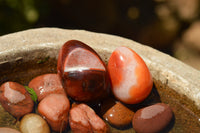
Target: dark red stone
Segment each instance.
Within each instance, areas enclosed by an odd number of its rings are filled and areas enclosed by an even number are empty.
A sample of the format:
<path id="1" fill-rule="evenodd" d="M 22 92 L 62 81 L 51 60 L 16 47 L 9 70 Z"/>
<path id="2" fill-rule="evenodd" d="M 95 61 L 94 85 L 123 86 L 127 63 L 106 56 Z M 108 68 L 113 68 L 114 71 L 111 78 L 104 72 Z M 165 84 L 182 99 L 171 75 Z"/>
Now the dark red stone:
<path id="1" fill-rule="evenodd" d="M 83 102 L 93 101 L 98 99 L 108 94 L 108 87 L 109 81 L 108 74 L 105 63 L 104 63 L 100 57 L 92 48 L 85 44 L 79 41 L 75 40 L 70 40 L 63 45 L 59 53 L 57 68 L 57 70 L 67 95 L 77 101 L 85 101 Z"/>
<path id="2" fill-rule="evenodd" d="M 172 110 L 169 105 L 162 103 L 157 103 L 157 104 L 146 107 L 141 109 L 136 112 L 133 118 L 132 125 L 136 132 L 141 133 L 153 133 L 158 132 L 164 129 L 170 122 L 173 116 L 173 114 Z"/>
<path id="3" fill-rule="evenodd" d="M 0 90 L 0 102 L 4 109 L 10 113 L 12 115 L 18 119 L 28 113 L 32 112 L 34 104 L 33 100 L 31 99 L 30 95 L 26 90 L 24 86 L 18 83 L 9 81 L 10 82 L 5 82 L 5 83 L 1 85 Z"/>

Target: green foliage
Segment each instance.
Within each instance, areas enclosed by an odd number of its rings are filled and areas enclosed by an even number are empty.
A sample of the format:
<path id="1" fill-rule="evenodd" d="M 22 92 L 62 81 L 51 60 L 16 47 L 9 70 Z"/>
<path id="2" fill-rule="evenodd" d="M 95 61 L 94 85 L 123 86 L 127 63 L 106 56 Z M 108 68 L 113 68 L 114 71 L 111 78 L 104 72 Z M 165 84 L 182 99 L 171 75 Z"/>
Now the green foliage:
<path id="1" fill-rule="evenodd" d="M 29 86 L 24 86 L 25 88 L 29 93 L 32 99 L 36 104 L 37 102 L 37 95 L 35 91 L 31 88 L 27 87 Z"/>

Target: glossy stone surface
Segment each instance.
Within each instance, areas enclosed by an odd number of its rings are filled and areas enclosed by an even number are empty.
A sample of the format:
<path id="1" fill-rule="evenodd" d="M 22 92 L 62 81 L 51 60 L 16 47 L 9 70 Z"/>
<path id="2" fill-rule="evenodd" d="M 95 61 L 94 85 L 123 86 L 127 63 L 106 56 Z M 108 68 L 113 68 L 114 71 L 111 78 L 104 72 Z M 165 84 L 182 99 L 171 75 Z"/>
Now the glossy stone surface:
<path id="1" fill-rule="evenodd" d="M 73 106 L 70 111 L 69 114 L 69 121 L 70 127 L 73 133 L 110 133 L 109 128 L 105 122 L 101 119 L 91 107 L 87 105 L 82 103 L 83 104 L 71 105 Z"/>
<path id="2" fill-rule="evenodd" d="M 67 127 L 68 123 L 68 115 L 70 108 L 70 103 L 68 99 L 65 95 L 61 94 L 51 94 L 49 95 L 43 99 L 41 101 L 38 105 L 38 112 L 47 122 L 50 126 L 53 131 L 60 132 L 64 131 Z"/>
<path id="3" fill-rule="evenodd" d="M 49 74 L 44 74 L 36 77 L 34 78 L 30 81 L 28 86 L 33 89 L 36 93 L 38 98 L 38 101 L 40 101 L 44 98 L 50 94 L 65 94 L 65 92 L 60 80 L 58 74 L 52 73 L 47 73 Z"/>
<path id="4" fill-rule="evenodd" d="M 144 133 L 148 132 L 149 133 L 153 133 L 158 132 L 164 129 L 170 122 L 173 116 L 173 114 L 172 110 L 169 105 L 162 103 L 158 103 L 141 109 L 136 112 L 133 118 L 132 125 L 133 123 L 133 128 L 139 133 Z"/>
<path id="5" fill-rule="evenodd" d="M 108 69 L 110 76 L 112 84 L 112 91 L 115 97 L 121 101 L 128 104 L 135 104 L 140 102 L 144 100 L 150 93 L 153 85 L 153 81 L 150 73 L 148 68 L 143 60 L 136 52 L 131 49 L 127 47 L 119 47 L 115 49 L 115 50 L 111 55 L 108 64 Z"/>
<path id="6" fill-rule="evenodd" d="M 24 115 L 29 113 L 32 112 L 34 104 L 32 98 L 31 100 L 30 94 L 26 90 L 24 86 L 16 82 L 14 82 L 8 81 L 10 82 L 6 82 L 0 86 L 0 102 L 1 104 L 4 108 L 7 111 L 12 115 L 18 119 Z"/>
<path id="7" fill-rule="evenodd" d="M 129 125 L 132 121 L 134 114 L 134 112 L 125 106 L 121 103 L 120 102 L 116 102 L 111 108 L 107 110 L 107 111 L 103 116 L 104 119 L 110 124 L 117 127 L 123 127 Z"/>
<path id="8" fill-rule="evenodd" d="M 26 115 L 20 120 L 20 129 L 21 133 L 50 133 L 50 129 L 49 126 L 45 120 L 38 114 L 32 113 L 30 113 Z"/>
<path id="9" fill-rule="evenodd" d="M 70 40 L 63 45 L 59 53 L 57 69 L 60 77 L 64 86 L 66 93 L 75 100 L 78 101 L 86 101 L 84 102 L 90 101 L 97 100 L 102 97 L 106 96 L 108 93 L 108 88 L 109 80 L 107 70 L 105 65 L 98 54 L 91 48 L 85 44 L 79 41 L 75 40 Z"/>

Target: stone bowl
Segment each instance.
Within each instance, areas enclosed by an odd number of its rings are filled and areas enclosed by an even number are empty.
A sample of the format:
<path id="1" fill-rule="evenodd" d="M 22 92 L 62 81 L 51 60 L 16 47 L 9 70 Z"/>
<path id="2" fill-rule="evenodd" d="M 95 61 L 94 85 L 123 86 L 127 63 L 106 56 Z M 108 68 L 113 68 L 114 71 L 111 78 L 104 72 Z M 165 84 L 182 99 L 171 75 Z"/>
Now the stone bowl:
<path id="1" fill-rule="evenodd" d="M 131 48 L 137 52 L 144 60 L 149 68 L 153 77 L 154 85 L 151 95 L 139 106 L 143 106 L 157 102 L 163 102 L 169 104 L 173 110 L 174 114 L 174 118 L 164 132 L 200 132 L 200 72 L 168 55 L 158 51 L 152 48 L 138 43 L 128 39 L 112 35 L 97 33 L 81 30 L 72 30 L 53 28 L 41 28 L 39 29 L 34 29 L 28 30 L 6 35 L 0 37 L 0 84 L 7 81 L 14 81 L 26 85 L 32 78 L 45 73 L 56 73 L 57 58 L 59 50 L 66 41 L 74 39 L 82 41 L 92 47 L 100 55 L 103 60 L 107 63 L 112 51 L 119 46 L 126 46 Z M 9 113 L 5 112 L 0 104 L 0 128 L 5 126 L 19 129 L 19 122 L 15 122 L 16 119 L 12 117 Z M 110 127 L 112 132 L 135 132 L 132 128 L 120 129 Z"/>

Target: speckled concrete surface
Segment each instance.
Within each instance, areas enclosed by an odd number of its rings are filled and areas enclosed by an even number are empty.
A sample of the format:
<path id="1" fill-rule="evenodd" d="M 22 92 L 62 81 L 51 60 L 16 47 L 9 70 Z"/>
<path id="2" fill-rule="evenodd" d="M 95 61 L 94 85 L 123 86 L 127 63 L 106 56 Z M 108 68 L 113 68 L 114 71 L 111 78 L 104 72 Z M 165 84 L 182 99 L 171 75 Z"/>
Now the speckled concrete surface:
<path id="1" fill-rule="evenodd" d="M 158 51 L 147 46 L 142 45 L 138 43 L 128 39 L 116 36 L 85 31 L 81 30 L 72 30 L 53 28 L 42 28 L 40 29 L 33 29 L 11 34 L 6 35 L 0 37 L 0 66 L 20 60 L 26 61 L 30 60 L 44 56 L 49 56 L 57 59 L 57 55 L 60 48 L 65 42 L 72 39 L 76 39 L 81 41 L 89 45 L 97 51 L 103 59 L 103 60 L 108 61 L 110 55 L 113 50 L 117 47 L 122 45 L 127 46 L 131 48 L 137 52 L 144 59 L 150 70 L 154 79 L 154 80 L 161 81 L 161 83 L 173 89 L 177 92 L 181 94 L 186 95 L 189 99 L 193 100 L 200 110 L 200 71 L 197 70 L 168 55 L 162 53 Z"/>

